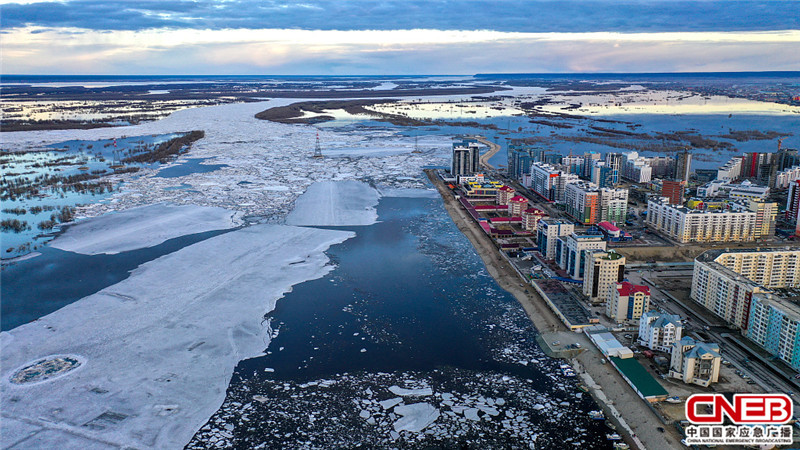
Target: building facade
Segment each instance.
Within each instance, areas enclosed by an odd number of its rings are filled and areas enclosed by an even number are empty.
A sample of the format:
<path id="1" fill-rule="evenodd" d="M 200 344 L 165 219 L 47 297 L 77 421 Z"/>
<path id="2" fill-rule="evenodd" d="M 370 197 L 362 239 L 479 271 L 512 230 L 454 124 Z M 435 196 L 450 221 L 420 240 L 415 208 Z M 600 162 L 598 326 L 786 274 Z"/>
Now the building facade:
<path id="1" fill-rule="evenodd" d="M 795 300 L 788 299 L 772 294 L 767 293 L 753 295 L 750 311 L 749 325 L 746 336 L 751 340 L 786 363 L 795 370 L 800 371 L 800 307 Z"/>
<path id="2" fill-rule="evenodd" d="M 608 251 L 600 250 L 593 250 L 587 253 L 584 270 L 584 275 L 583 294 L 587 296 L 592 303 L 602 303 L 608 301 L 611 297 L 611 291 L 613 286 L 617 283 L 623 281 L 626 258 L 613 250 Z"/>
<path id="3" fill-rule="evenodd" d="M 570 278 L 580 280 L 584 278 L 584 272 L 587 258 L 587 254 L 594 250 L 606 250 L 607 243 L 602 235 L 594 234 L 584 234 L 572 233 L 561 238 L 562 242 L 560 246 L 562 250 L 557 259 L 560 267 L 568 273 Z"/>
<path id="4" fill-rule="evenodd" d="M 701 210 L 671 204 L 664 196 L 648 199 L 647 217 L 646 222 L 648 226 L 672 239 L 682 243 L 693 242 L 747 242 L 771 238 L 774 234 L 777 205 L 773 203 L 750 202 L 747 207 L 732 202 L 727 209 Z"/>
<path id="5" fill-rule="evenodd" d="M 719 344 L 699 342 L 687 336 L 674 343 L 671 355 L 669 377 L 677 378 L 688 384 L 694 384 L 706 387 L 719 381 L 721 358 Z"/>
<path id="6" fill-rule="evenodd" d="M 683 325 L 680 317 L 676 315 L 668 314 L 655 311 L 648 311 L 641 316 L 639 324 L 639 330 L 638 343 L 650 349 L 671 353 L 673 344 L 681 339 L 682 335 Z"/>
<path id="7" fill-rule="evenodd" d="M 606 316 L 618 323 L 622 323 L 628 321 L 638 320 L 644 312 L 649 311 L 650 299 L 650 291 L 649 287 L 641 285 L 635 285 L 626 281 L 614 285 L 611 291 L 611 299 L 607 302 L 605 311 Z"/>
<path id="8" fill-rule="evenodd" d="M 480 148 L 478 144 L 474 142 L 461 141 L 453 144 L 451 167 L 451 175 L 457 179 L 460 176 L 470 176 L 480 171 L 479 156 L 480 158 Z"/>
<path id="9" fill-rule="evenodd" d="M 730 324 L 742 330 L 748 330 L 751 316 L 751 303 L 754 296 L 774 289 L 800 287 L 800 249 L 774 249 L 709 250 L 698 256 L 695 260 L 691 294 L 693 300 Z"/>
<path id="10" fill-rule="evenodd" d="M 527 208 L 522 213 L 522 225 L 525 230 L 530 231 L 537 231 L 538 225 L 539 220 L 546 217 L 546 213 L 543 211 L 536 208 Z"/>
<path id="11" fill-rule="evenodd" d="M 554 260 L 557 254 L 559 249 L 557 244 L 560 237 L 565 236 L 574 232 L 574 223 L 561 219 L 546 218 L 539 221 L 537 233 L 537 242 L 540 253 L 548 260 Z"/>

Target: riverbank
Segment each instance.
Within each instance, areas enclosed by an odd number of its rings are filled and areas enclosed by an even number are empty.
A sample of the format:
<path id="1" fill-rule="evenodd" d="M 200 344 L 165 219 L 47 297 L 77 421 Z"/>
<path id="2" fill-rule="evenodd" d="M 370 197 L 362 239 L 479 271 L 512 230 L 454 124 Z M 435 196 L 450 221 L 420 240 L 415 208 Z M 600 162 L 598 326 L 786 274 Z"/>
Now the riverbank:
<path id="1" fill-rule="evenodd" d="M 587 384 L 593 397 L 598 401 L 629 444 L 635 448 L 651 450 L 681 448 L 679 437 L 672 427 L 667 427 L 651 407 L 632 390 L 621 376 L 610 365 L 602 363 L 603 357 L 583 333 L 569 333 L 573 340 L 588 349 L 570 361 L 584 380 L 592 380 Z M 451 192 L 433 170 L 425 170 L 426 174 L 442 196 L 446 210 L 460 231 L 470 240 L 483 261 L 489 274 L 497 281 L 498 285 L 513 295 L 520 303 L 540 333 L 566 331 L 566 328 L 546 305 L 545 301 L 530 287 L 526 285 L 511 265 L 503 257 L 489 236 L 485 234 L 458 203 Z M 663 427 L 667 432 L 657 431 L 657 427 Z"/>

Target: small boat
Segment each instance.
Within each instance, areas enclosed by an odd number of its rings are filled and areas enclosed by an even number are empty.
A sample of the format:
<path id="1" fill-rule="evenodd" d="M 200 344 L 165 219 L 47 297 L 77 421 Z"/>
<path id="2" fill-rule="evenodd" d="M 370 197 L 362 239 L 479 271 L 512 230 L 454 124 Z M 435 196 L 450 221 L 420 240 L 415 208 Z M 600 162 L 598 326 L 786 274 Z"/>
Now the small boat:
<path id="1" fill-rule="evenodd" d="M 627 443 L 621 442 L 614 442 L 613 446 L 615 450 L 616 449 L 625 450 L 630 449 L 630 447 Z"/>
<path id="2" fill-rule="evenodd" d="M 621 436 L 617 433 L 613 433 L 611 434 L 606 434 L 607 441 L 608 440 L 616 441 L 621 440 Z"/>
<path id="3" fill-rule="evenodd" d="M 598 420 L 604 420 L 605 418 L 603 412 L 598 410 L 593 410 L 588 413 L 588 415 L 591 419 Z"/>
<path id="4" fill-rule="evenodd" d="M 581 392 L 587 393 L 589 392 L 588 388 L 584 385 L 579 385 L 578 388 Z"/>
<path id="5" fill-rule="evenodd" d="M 681 400 L 679 396 L 671 396 L 666 399 L 666 402 L 675 404 L 680 403 L 681 403 Z"/>

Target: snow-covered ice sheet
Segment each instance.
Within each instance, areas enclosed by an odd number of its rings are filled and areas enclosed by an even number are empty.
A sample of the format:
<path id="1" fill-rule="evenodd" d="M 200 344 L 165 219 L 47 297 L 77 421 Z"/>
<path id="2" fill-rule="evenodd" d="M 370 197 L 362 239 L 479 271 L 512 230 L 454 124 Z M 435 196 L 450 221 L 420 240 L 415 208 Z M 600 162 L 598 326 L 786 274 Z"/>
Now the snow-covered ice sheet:
<path id="1" fill-rule="evenodd" d="M 437 190 L 431 189 L 405 188 L 379 188 L 379 192 L 382 197 L 395 197 L 418 198 L 439 198 L 440 196 Z"/>
<path id="2" fill-rule="evenodd" d="M 355 181 L 324 181 L 312 184 L 297 200 L 293 209 L 286 219 L 287 225 L 312 226 L 337 226 L 370 225 L 376 222 L 377 218 L 376 206 L 379 198 L 378 191 L 363 182 Z"/>
<path id="3" fill-rule="evenodd" d="M 113 254 L 156 245 L 170 239 L 184 235 L 235 227 L 236 212 L 221 208 L 186 205 L 155 204 L 112 213 L 78 222 L 51 243 L 52 247 L 83 254 Z"/>
<path id="4" fill-rule="evenodd" d="M 106 443 L 117 447 L 148 448 L 182 448 L 223 402 L 230 377 L 238 361 L 261 354 L 269 343 L 270 327 L 263 315 L 274 309 L 277 300 L 295 284 L 322 276 L 330 270 L 324 250 L 353 236 L 352 232 L 273 225 L 257 225 L 210 238 L 140 266 L 125 280 L 26 325 L 0 334 L 0 391 L 3 401 L 2 436 L 19 437 L 22 445 L 60 441 L 59 448 L 104 448 Z M 8 381 L 15 371 L 33 359 L 52 354 L 71 354 L 85 358 L 80 368 L 60 377 L 43 383 L 16 385 Z"/>

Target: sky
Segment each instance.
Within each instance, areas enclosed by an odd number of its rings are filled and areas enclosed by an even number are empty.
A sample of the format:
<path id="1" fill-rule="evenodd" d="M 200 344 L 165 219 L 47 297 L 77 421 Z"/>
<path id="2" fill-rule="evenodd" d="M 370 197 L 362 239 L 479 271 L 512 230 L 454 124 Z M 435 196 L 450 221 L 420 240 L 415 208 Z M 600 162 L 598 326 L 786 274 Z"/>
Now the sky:
<path id="1" fill-rule="evenodd" d="M 677 72 L 800 70 L 800 0 L 745 1 L 741 0 L 492 0 L 386 0 L 259 1 L 251 0 L 136 0 L 128 1 L 70 0 L 51 2 L 0 0 L 0 48 L 2 52 L 2 74 L 150 74 L 399 75 L 430 74 L 472 75 L 476 73 Z"/>

